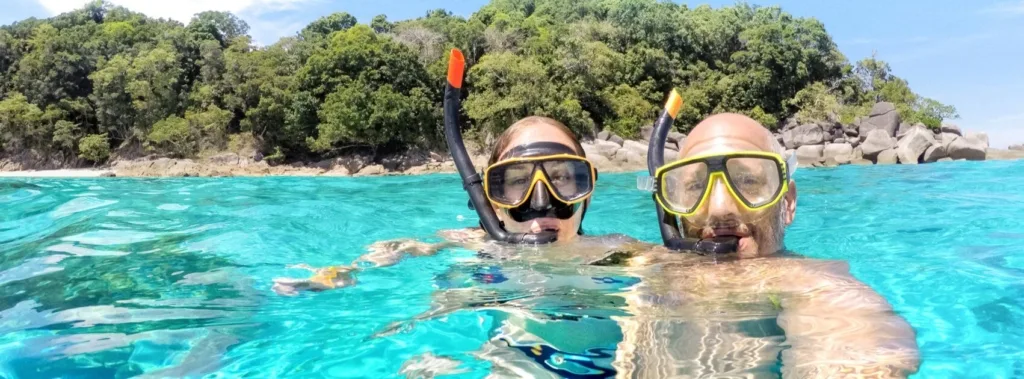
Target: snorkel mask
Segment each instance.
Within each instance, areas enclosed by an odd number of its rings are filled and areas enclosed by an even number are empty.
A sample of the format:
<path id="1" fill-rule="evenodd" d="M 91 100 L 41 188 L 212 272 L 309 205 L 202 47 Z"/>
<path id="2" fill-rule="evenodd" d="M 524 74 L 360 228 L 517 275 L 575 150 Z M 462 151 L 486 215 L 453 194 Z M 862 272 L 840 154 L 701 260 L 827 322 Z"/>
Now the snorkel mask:
<path id="1" fill-rule="evenodd" d="M 518 222 L 540 217 L 553 216 L 562 219 L 570 218 L 576 211 L 576 205 L 584 202 L 592 193 L 597 172 L 586 158 L 578 156 L 572 148 L 556 143 L 536 143 L 516 147 L 505 154 L 506 158 L 488 167 L 482 177 L 475 169 L 463 141 L 458 119 L 462 81 L 465 70 L 465 60 L 461 50 L 453 49 L 450 54 L 444 102 L 444 128 L 447 144 L 470 199 L 470 207 L 478 213 L 481 226 L 492 239 L 513 244 L 541 244 L 553 242 L 558 238 L 555 231 L 542 231 L 538 233 L 511 233 L 505 230 L 491 205 L 509 210 L 510 216 Z"/>
<path id="2" fill-rule="evenodd" d="M 652 192 L 664 244 L 667 248 L 712 255 L 734 253 L 738 246 L 738 237 L 718 237 L 709 239 L 682 238 L 676 217 L 691 217 L 706 203 L 714 185 L 725 184 L 737 203 L 749 211 L 762 210 L 776 204 L 788 190 L 788 183 L 796 168 L 795 155 L 785 160 L 777 154 L 755 151 L 720 154 L 692 157 L 664 165 L 664 147 L 675 118 L 682 106 L 682 98 L 673 90 L 661 115 L 655 125 L 649 145 L 648 160 L 649 177 L 638 178 L 638 189 Z"/>
<path id="3" fill-rule="evenodd" d="M 516 222 L 523 222 L 542 217 L 549 217 L 564 220 L 571 218 L 576 212 L 579 205 L 589 199 L 593 191 L 597 173 L 591 162 L 584 157 L 578 155 L 572 147 L 552 142 L 537 142 L 513 147 L 496 162 L 484 170 L 484 189 L 488 199 L 497 207 L 505 209 Z"/>

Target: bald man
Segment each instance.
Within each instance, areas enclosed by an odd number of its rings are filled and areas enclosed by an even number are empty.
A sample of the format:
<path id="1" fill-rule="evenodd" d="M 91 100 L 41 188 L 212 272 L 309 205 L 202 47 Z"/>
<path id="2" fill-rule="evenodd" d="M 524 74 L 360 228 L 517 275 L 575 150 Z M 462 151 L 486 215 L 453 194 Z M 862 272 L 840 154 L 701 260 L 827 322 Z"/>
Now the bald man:
<path id="1" fill-rule="evenodd" d="M 680 214 L 685 237 L 738 236 L 738 253 L 723 259 L 670 252 L 661 247 L 630 259 L 628 265 L 644 279 L 626 296 L 630 315 L 619 320 L 624 337 L 618 348 L 615 365 L 620 377 L 698 377 L 715 376 L 776 377 L 779 369 L 784 377 L 900 377 L 917 372 L 919 360 L 914 329 L 895 313 L 883 297 L 851 276 L 845 262 L 805 259 L 784 251 L 784 230 L 794 220 L 797 203 L 797 185 L 787 174 L 784 151 L 767 129 L 748 117 L 736 114 L 721 114 L 709 117 L 694 128 L 680 148 L 679 160 L 700 159 L 701 164 L 682 164 L 666 176 L 667 207 Z M 729 173 L 714 174 L 716 165 L 724 167 Z"/>

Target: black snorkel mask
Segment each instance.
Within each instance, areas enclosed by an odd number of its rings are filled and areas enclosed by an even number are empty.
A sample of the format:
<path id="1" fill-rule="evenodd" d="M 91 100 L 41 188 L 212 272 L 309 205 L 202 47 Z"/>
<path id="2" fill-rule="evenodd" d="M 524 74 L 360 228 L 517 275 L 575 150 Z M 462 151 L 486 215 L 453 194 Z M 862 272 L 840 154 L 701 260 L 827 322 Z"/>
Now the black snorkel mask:
<path id="1" fill-rule="evenodd" d="M 447 143 L 457 169 L 462 179 L 464 188 L 470 196 L 470 207 L 476 211 L 480 219 L 480 225 L 492 239 L 513 244 L 545 244 L 557 241 L 557 233 L 553 231 L 544 231 L 537 233 L 511 233 L 506 230 L 489 202 L 484 186 L 484 179 L 476 170 L 464 144 L 458 120 L 461 104 L 460 100 L 462 83 L 465 71 L 465 59 L 460 49 L 453 49 L 450 56 L 443 107 L 444 113 L 444 130 Z M 530 200 L 510 210 L 510 214 L 516 221 L 544 217 L 552 213 L 557 217 L 571 209 L 574 214 L 575 206 L 564 207 L 558 204 L 548 191 L 539 191 L 531 188 Z M 518 147 L 505 155 L 516 154 L 524 158 L 528 155 L 535 156 L 542 153 L 548 155 L 563 145 L 538 143 Z M 577 155 L 570 147 L 568 152 Z"/>
<path id="2" fill-rule="evenodd" d="M 655 205 L 661 233 L 664 245 L 670 249 L 680 251 L 690 251 L 705 255 L 727 254 L 736 252 L 739 238 L 735 237 L 721 237 L 706 239 L 682 237 L 676 217 L 665 212 L 656 197 L 658 192 L 657 183 L 653 179 L 658 168 L 664 165 L 664 150 L 667 138 L 676 117 L 682 105 L 682 98 L 674 89 L 670 95 L 664 110 L 656 122 L 652 134 L 648 149 L 648 163 L 649 175 L 648 182 L 642 183 L 638 179 L 638 186 L 642 190 L 653 190 L 652 199 Z"/>

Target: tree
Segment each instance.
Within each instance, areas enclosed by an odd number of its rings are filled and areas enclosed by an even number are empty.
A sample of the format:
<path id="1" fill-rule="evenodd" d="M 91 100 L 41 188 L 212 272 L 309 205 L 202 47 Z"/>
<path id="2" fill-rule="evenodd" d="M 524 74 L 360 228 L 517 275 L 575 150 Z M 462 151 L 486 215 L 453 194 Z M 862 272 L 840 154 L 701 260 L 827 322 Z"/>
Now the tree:
<path id="1" fill-rule="evenodd" d="M 300 33 L 304 38 L 309 39 L 325 38 L 335 32 L 348 30 L 357 24 L 356 18 L 345 12 L 339 12 L 326 16 L 322 17 L 314 21 L 304 28 Z"/>

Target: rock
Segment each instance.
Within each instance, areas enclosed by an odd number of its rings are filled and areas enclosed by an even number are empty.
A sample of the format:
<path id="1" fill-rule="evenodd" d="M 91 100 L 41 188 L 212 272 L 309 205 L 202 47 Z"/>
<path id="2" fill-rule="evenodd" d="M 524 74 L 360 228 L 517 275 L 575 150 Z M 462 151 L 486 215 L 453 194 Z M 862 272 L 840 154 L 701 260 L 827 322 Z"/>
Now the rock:
<path id="1" fill-rule="evenodd" d="M 949 146 L 955 139 L 960 138 L 961 138 L 959 135 L 951 133 L 944 132 L 940 134 L 940 141 L 939 141 L 943 146 L 947 147 L 947 152 Z"/>
<path id="2" fill-rule="evenodd" d="M 821 162 L 823 158 L 823 152 L 826 146 L 820 145 L 805 145 L 796 149 L 797 158 L 800 165 L 812 165 L 810 164 Z"/>
<path id="3" fill-rule="evenodd" d="M 114 172 L 106 171 L 107 172 L 103 172 L 100 176 L 101 177 L 109 178 L 110 177 L 116 177 L 116 175 Z"/>
<path id="4" fill-rule="evenodd" d="M 374 165 L 370 165 L 363 168 L 357 172 L 356 176 L 365 176 L 382 175 L 387 172 L 383 165 L 376 164 Z"/>
<path id="5" fill-rule="evenodd" d="M 936 161 L 938 162 L 948 162 L 953 161 L 953 159 L 948 157 L 944 157 L 946 158 L 942 158 L 938 160 Z"/>
<path id="6" fill-rule="evenodd" d="M 321 174 L 324 176 L 349 176 L 350 172 L 343 166 L 335 166 Z M 416 166 L 409 170 L 411 171 L 418 168 L 424 167 L 426 166 Z M 421 172 L 424 173 L 426 172 Z"/>
<path id="7" fill-rule="evenodd" d="M 582 144 L 585 152 L 588 157 L 600 155 L 609 158 L 613 156 L 617 150 L 621 148 L 621 146 L 613 142 L 600 140 L 596 140 L 594 144 L 588 144 L 586 143 Z"/>
<path id="8" fill-rule="evenodd" d="M 901 122 L 897 131 L 896 136 L 898 138 L 902 138 L 905 134 L 909 132 L 912 127 L 911 125 L 905 122 Z"/>
<path id="9" fill-rule="evenodd" d="M 609 142 L 616 144 L 620 147 L 623 146 L 624 142 L 625 142 L 623 138 L 617 135 L 612 134 L 614 135 L 610 135 Z"/>
<path id="10" fill-rule="evenodd" d="M 943 124 L 939 130 L 943 133 L 949 133 L 954 134 L 958 136 L 962 136 L 962 133 L 960 129 L 957 125 L 951 124 Z"/>
<path id="11" fill-rule="evenodd" d="M 851 161 L 852 161 L 865 158 L 864 157 L 862 148 L 858 146 L 859 147 L 855 147 L 851 155 Z"/>
<path id="12" fill-rule="evenodd" d="M 839 166 L 840 162 L 839 162 L 834 158 L 829 157 L 831 158 L 826 158 L 822 165 L 825 167 L 835 167 Z"/>
<path id="13" fill-rule="evenodd" d="M 596 155 L 591 158 L 588 154 L 588 159 L 592 162 L 594 166 L 598 171 L 605 172 L 609 171 L 614 169 L 614 165 L 611 160 L 607 157 L 603 155 Z"/>
<path id="14" fill-rule="evenodd" d="M 892 149 L 888 149 L 881 152 L 877 155 L 876 164 L 896 164 L 898 161 L 898 156 L 896 151 Z"/>
<path id="15" fill-rule="evenodd" d="M 957 138 L 946 147 L 948 156 L 955 160 L 961 159 L 972 160 L 984 160 L 986 156 L 986 146 L 982 145 L 981 141 L 970 139 L 966 137 L 955 137 Z"/>
<path id="16" fill-rule="evenodd" d="M 668 133 L 667 140 L 669 142 L 675 142 L 676 144 L 680 144 L 685 140 L 686 136 L 685 134 L 678 132 L 672 131 Z"/>
<path id="17" fill-rule="evenodd" d="M 665 162 L 669 162 L 673 161 L 677 159 L 679 155 L 680 154 L 676 151 L 665 149 L 663 155 L 664 153 L 663 157 L 665 161 Z"/>
<path id="18" fill-rule="evenodd" d="M 641 128 L 641 132 L 642 140 L 645 141 L 649 142 L 653 132 L 653 126 L 648 125 Z"/>
<path id="19" fill-rule="evenodd" d="M 898 142 L 896 147 L 899 163 L 904 164 L 917 164 L 924 153 L 930 146 L 937 143 L 932 133 L 921 124 L 920 126 L 915 126 L 905 132 L 905 135 Z"/>
<path id="20" fill-rule="evenodd" d="M 819 124 L 804 124 L 785 131 L 783 133 L 784 144 L 787 149 L 795 149 L 807 145 L 819 145 L 825 142 L 824 132 Z"/>
<path id="21" fill-rule="evenodd" d="M 667 151 L 679 152 L 678 151 L 678 146 L 673 142 L 667 142 L 664 147 Z"/>
<path id="22" fill-rule="evenodd" d="M 888 102 L 879 102 L 874 105 L 867 120 L 862 120 L 859 130 L 859 135 L 867 135 L 870 131 L 880 129 L 885 131 L 890 138 L 895 136 L 900 123 L 900 116 L 894 105 Z"/>
<path id="23" fill-rule="evenodd" d="M 935 142 L 927 148 L 923 155 L 921 159 L 923 163 L 932 163 L 948 156 L 946 148 L 941 143 Z"/>
<path id="24" fill-rule="evenodd" d="M 794 128 L 800 125 L 795 116 L 791 116 L 784 121 L 782 128 L 783 131 L 789 130 Z"/>
<path id="25" fill-rule="evenodd" d="M 252 157 L 253 161 L 258 162 L 262 161 L 262 160 L 264 156 L 260 151 L 255 151 Z"/>
<path id="26" fill-rule="evenodd" d="M 442 162 L 446 159 L 442 155 L 436 152 L 430 152 L 429 156 L 432 161 L 437 162 Z"/>
<path id="27" fill-rule="evenodd" d="M 229 152 L 218 154 L 207 159 L 207 161 L 213 164 L 222 165 L 237 165 L 241 159 L 237 154 Z"/>
<path id="28" fill-rule="evenodd" d="M 636 141 L 633 141 L 625 141 L 622 147 L 623 149 L 627 149 L 635 152 L 641 156 L 646 157 L 648 148 L 647 144 Z"/>
<path id="29" fill-rule="evenodd" d="M 986 152 L 986 160 L 1013 160 L 1024 159 L 1024 150 L 1009 150 L 995 149 L 989 148 Z"/>
<path id="30" fill-rule="evenodd" d="M 855 125 L 851 124 L 849 125 L 843 125 L 842 127 L 845 135 L 851 137 L 855 137 L 859 136 L 858 127 Z"/>
<path id="31" fill-rule="evenodd" d="M 1008 146 L 1008 150 L 1024 151 L 1024 144 L 1017 144 L 1013 145 Z"/>
<path id="32" fill-rule="evenodd" d="M 872 165 L 873 163 L 869 160 L 864 159 L 860 158 L 862 159 L 855 159 L 851 161 L 851 164 L 856 165 Z"/>
<path id="33" fill-rule="evenodd" d="M 970 140 L 974 140 L 974 141 L 982 143 L 985 148 L 987 148 L 990 146 L 988 137 L 986 133 L 980 132 L 972 132 L 967 134 L 963 137 Z"/>
<path id="34" fill-rule="evenodd" d="M 864 140 L 860 137 L 848 137 L 847 139 L 848 143 L 849 143 L 855 148 L 859 147 L 863 141 Z"/>
<path id="35" fill-rule="evenodd" d="M 776 140 L 777 140 L 779 144 L 784 146 L 784 141 L 783 134 L 779 133 L 774 133 L 773 135 Z"/>
<path id="36" fill-rule="evenodd" d="M 822 155 L 825 160 L 831 158 L 840 163 L 848 163 L 852 158 L 855 149 L 849 144 L 843 143 L 835 144 L 825 145 Z"/>
<path id="37" fill-rule="evenodd" d="M 597 140 L 607 140 L 610 138 L 611 134 L 612 133 L 606 130 L 603 130 L 597 134 Z"/>
<path id="38" fill-rule="evenodd" d="M 844 137 L 842 138 L 836 138 L 831 142 L 834 144 L 846 144 L 848 143 L 846 138 Z M 852 148 L 852 145 L 851 146 Z"/>
<path id="39" fill-rule="evenodd" d="M 889 135 L 885 130 L 875 129 L 867 133 L 867 139 L 859 146 L 862 148 L 863 156 L 868 159 L 875 160 L 878 154 L 886 150 L 891 149 L 896 145 L 897 140 Z"/>
<path id="40" fill-rule="evenodd" d="M 611 161 L 622 168 L 626 168 L 641 167 L 646 165 L 646 158 L 635 151 L 626 147 L 623 147 L 617 151 Z"/>

